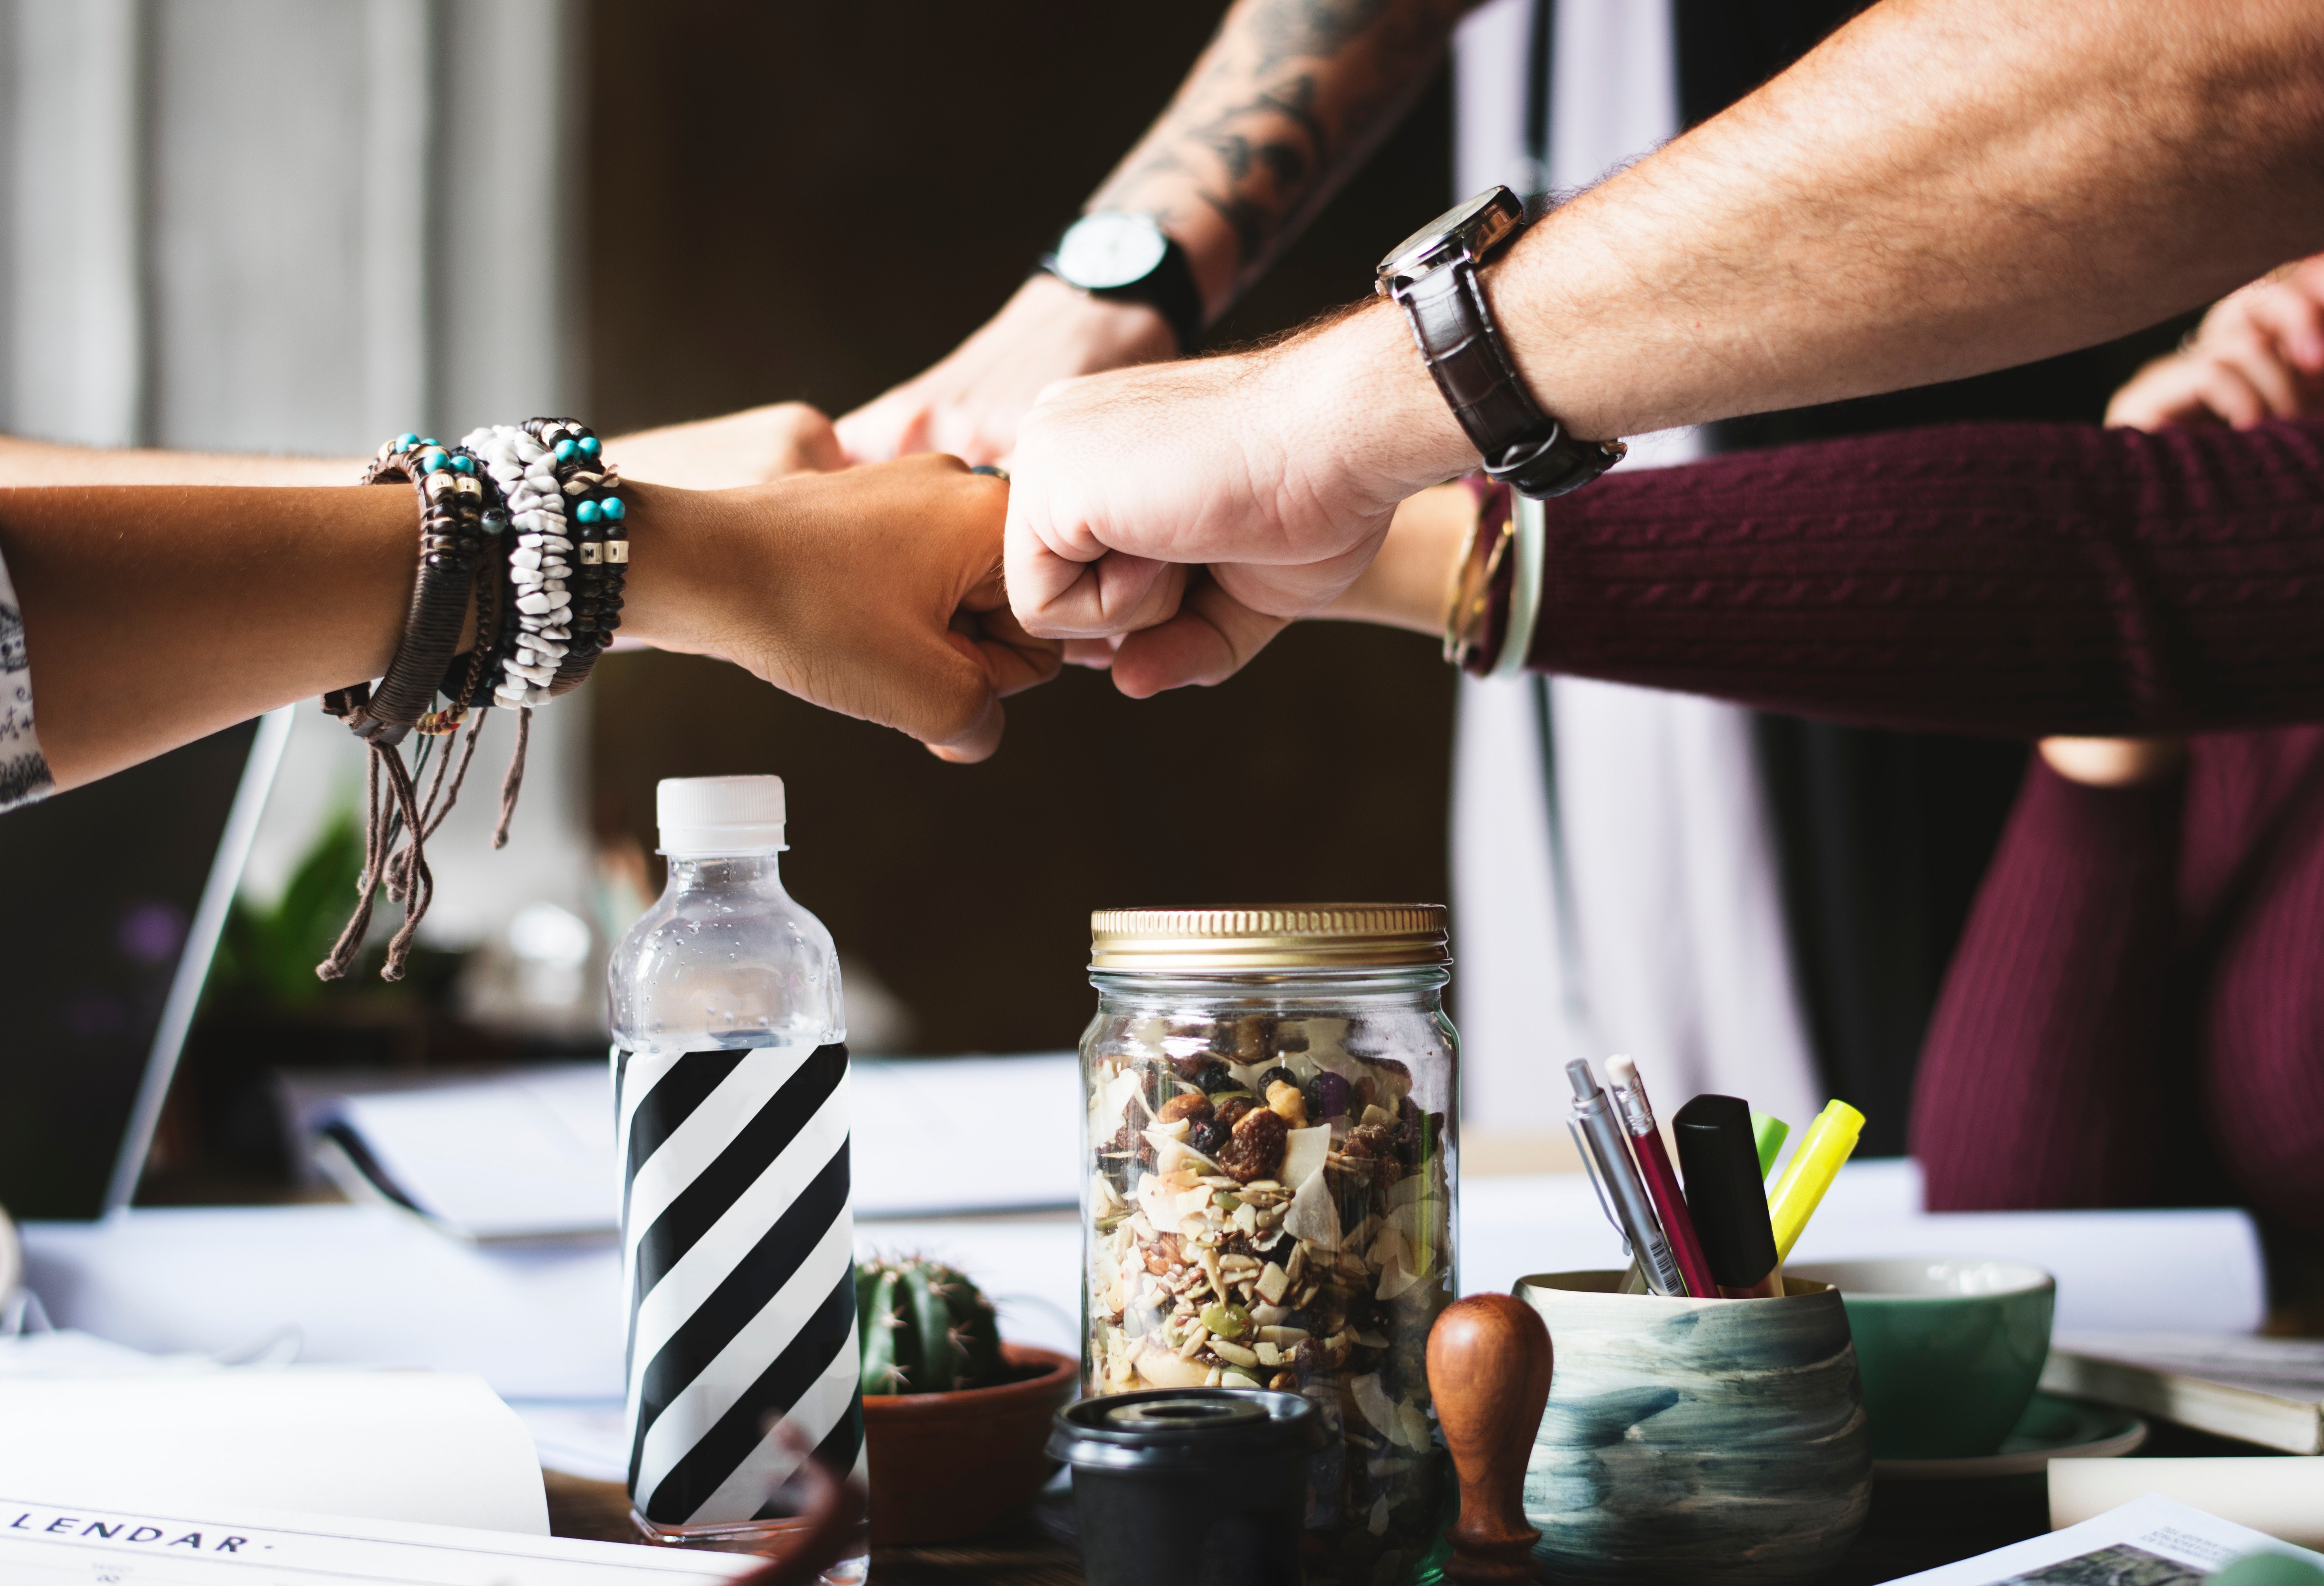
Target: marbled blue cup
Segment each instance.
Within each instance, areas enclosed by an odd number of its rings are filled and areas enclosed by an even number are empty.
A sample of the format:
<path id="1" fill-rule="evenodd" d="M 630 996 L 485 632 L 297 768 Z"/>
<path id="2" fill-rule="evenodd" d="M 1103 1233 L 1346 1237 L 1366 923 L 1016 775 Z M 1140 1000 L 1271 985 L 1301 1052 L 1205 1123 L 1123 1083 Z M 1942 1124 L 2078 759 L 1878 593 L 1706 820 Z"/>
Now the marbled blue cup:
<path id="1" fill-rule="evenodd" d="M 1678 1299 L 1615 1293 L 1621 1273 L 1592 1270 L 1521 1278 L 1514 1291 L 1545 1318 L 1555 1357 L 1550 1397 L 1529 1462 L 1525 1489 L 1526 1520 L 1542 1532 L 1535 1560 L 1558 1582 L 1683 1582 L 1702 1586 L 1812 1580 L 1839 1561 L 1866 1520 L 1871 1490 L 1868 1431 L 1846 1314 L 1838 1293 L 1807 1282 L 1782 1299 Z"/>

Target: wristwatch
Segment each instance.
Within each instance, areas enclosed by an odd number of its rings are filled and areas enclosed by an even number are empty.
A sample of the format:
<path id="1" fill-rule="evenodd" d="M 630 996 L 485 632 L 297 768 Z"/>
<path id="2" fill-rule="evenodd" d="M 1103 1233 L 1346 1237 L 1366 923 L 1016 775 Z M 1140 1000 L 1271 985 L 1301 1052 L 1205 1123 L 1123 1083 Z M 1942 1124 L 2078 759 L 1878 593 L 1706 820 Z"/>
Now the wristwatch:
<path id="1" fill-rule="evenodd" d="M 1376 290 L 1403 307 L 1423 357 L 1459 423 L 1480 453 L 1489 476 L 1536 499 L 1563 494 L 1590 482 L 1627 455 L 1624 442 L 1580 440 L 1538 407 L 1509 360 L 1482 290 L 1479 270 L 1526 225 L 1522 204 L 1508 188 L 1496 188 L 1450 210 L 1398 245 L 1377 268 Z"/>
<path id="2" fill-rule="evenodd" d="M 1193 353 L 1199 345 L 1204 327 L 1204 304 L 1185 249 L 1164 232 L 1157 217 L 1148 213 L 1099 211 L 1084 215 L 1066 227 L 1039 267 L 1093 298 L 1144 304 L 1158 311 L 1174 331 L 1181 355 Z"/>

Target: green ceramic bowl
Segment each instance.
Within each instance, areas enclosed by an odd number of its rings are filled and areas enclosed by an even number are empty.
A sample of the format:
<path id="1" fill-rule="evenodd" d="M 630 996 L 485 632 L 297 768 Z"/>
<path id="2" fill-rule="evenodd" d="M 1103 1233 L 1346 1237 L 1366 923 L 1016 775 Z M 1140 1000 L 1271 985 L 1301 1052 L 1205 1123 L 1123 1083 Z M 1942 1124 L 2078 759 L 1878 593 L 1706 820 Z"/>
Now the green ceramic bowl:
<path id="1" fill-rule="evenodd" d="M 2026 1263 L 1971 1258 L 1914 1258 L 1803 1264 L 1784 1269 L 1793 1276 L 1830 1283 L 1840 1292 L 1855 1348 L 1876 1460 L 1924 1460 L 1990 1455 L 1999 1448 L 2028 1406 L 2047 1356 L 2056 1286 L 2050 1273 Z"/>

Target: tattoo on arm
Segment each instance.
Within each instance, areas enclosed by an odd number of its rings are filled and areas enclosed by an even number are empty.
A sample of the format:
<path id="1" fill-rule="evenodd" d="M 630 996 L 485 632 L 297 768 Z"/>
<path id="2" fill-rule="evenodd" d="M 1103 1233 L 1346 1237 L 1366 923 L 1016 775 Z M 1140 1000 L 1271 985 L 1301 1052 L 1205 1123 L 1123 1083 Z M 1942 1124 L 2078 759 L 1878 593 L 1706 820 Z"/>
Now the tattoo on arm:
<path id="1" fill-rule="evenodd" d="M 1233 282 L 1238 286 L 1256 274 L 1332 193 L 1426 83 L 1460 18 L 1477 0 L 1239 0 L 1169 108 L 1093 198 L 1091 207 L 1149 209 L 1165 219 L 1216 217 L 1234 237 Z"/>

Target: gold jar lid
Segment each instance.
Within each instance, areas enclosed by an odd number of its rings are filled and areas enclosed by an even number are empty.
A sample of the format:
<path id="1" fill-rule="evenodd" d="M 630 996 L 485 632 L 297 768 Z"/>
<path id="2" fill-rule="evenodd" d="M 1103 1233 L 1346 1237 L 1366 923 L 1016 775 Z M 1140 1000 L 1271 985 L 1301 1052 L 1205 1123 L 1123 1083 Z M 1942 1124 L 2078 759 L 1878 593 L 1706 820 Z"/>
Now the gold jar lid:
<path id="1" fill-rule="evenodd" d="M 1449 964 L 1447 909 L 1442 905 L 1342 903 L 1191 908 L 1130 908 L 1093 910 L 1091 970 L 1161 973 L 1308 968 L 1352 970 Z"/>

